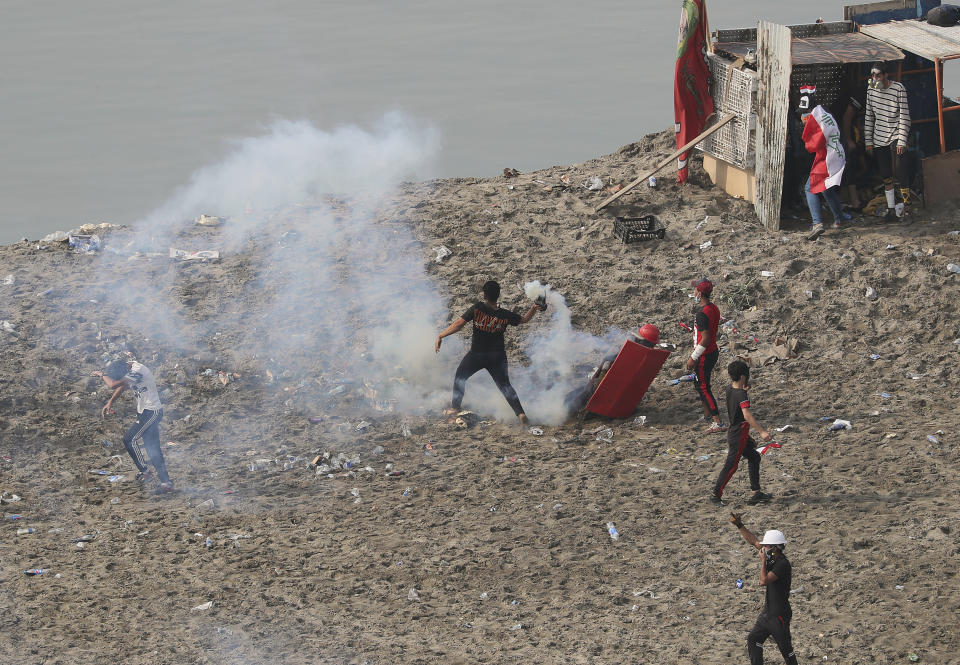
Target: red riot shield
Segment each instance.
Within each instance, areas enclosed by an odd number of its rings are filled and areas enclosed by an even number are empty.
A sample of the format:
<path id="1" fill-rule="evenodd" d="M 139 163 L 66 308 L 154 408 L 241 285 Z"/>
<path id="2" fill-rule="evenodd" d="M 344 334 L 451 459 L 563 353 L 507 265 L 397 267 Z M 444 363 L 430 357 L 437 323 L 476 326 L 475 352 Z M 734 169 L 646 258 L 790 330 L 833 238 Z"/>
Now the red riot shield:
<path id="1" fill-rule="evenodd" d="M 596 414 L 613 418 L 624 418 L 630 416 L 634 411 L 669 355 L 670 351 L 660 348 L 649 348 L 631 340 L 627 340 L 586 406 L 586 410 Z"/>

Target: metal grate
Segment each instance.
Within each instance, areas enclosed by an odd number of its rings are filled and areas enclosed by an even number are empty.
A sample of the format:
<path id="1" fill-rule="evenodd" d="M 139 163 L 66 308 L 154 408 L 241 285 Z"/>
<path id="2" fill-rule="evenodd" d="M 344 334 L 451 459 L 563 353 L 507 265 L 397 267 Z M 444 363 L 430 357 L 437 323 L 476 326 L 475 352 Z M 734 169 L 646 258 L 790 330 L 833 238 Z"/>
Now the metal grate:
<path id="1" fill-rule="evenodd" d="M 731 67 L 731 62 L 714 55 L 707 55 L 713 83 L 713 94 L 715 110 L 718 116 L 727 113 L 733 113 L 737 118 L 703 141 L 697 148 L 742 169 L 753 169 L 755 158 L 754 116 L 756 108 L 757 73 L 749 69 L 740 70 Z"/>
<path id="2" fill-rule="evenodd" d="M 829 63 L 831 64 L 795 65 L 792 70 L 790 84 L 792 96 L 799 98 L 799 87 L 812 85 L 817 87 L 813 100 L 813 105 L 821 105 L 829 110 L 839 98 L 844 86 L 846 71 L 845 65 L 841 64 Z"/>

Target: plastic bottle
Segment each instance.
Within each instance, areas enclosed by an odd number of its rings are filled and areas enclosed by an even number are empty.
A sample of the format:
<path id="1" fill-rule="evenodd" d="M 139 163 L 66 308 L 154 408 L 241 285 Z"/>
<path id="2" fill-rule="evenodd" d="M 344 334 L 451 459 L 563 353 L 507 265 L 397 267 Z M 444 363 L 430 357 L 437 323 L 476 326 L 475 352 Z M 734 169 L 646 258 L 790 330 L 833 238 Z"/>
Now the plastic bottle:
<path id="1" fill-rule="evenodd" d="M 946 266 L 946 268 L 949 272 L 956 273 L 960 274 L 960 265 L 954 264 L 951 263 Z"/>
<path id="2" fill-rule="evenodd" d="M 648 184 L 651 189 L 656 189 L 657 185 L 657 181 L 655 176 L 650 176 L 648 180 Z"/>
<path id="3" fill-rule="evenodd" d="M 26 575 L 31 576 L 36 576 L 41 575 L 49 571 L 47 569 L 35 568 L 36 569 L 31 569 L 24 571 Z"/>
<path id="4" fill-rule="evenodd" d="M 736 581 L 736 585 L 737 589 L 742 589 L 744 584 L 742 579 L 737 579 Z"/>
<path id="5" fill-rule="evenodd" d="M 680 383 L 687 382 L 691 382 L 696 381 L 696 374 L 689 374 L 678 378 L 671 381 L 671 385 L 676 385 Z"/>
<path id="6" fill-rule="evenodd" d="M 17 535 L 23 535 L 35 533 L 35 528 L 31 527 L 27 527 L 25 528 L 21 528 L 16 531 Z"/>
<path id="7" fill-rule="evenodd" d="M 212 547 L 213 543 L 212 539 L 208 536 L 205 541 L 205 545 L 208 550 Z"/>
<path id="8" fill-rule="evenodd" d="M 614 540 L 619 540 L 620 535 L 613 522 L 607 522 L 606 526 L 611 539 Z"/>

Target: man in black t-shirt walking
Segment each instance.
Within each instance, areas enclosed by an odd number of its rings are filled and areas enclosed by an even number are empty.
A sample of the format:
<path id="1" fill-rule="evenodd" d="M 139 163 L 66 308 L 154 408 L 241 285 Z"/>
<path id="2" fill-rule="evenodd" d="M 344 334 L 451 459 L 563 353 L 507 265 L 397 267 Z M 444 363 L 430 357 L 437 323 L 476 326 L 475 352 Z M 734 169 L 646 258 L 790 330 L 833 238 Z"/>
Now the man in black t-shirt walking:
<path id="1" fill-rule="evenodd" d="M 787 665 L 798 665 L 792 644 L 790 629 L 792 612 L 789 601 L 792 576 L 792 567 L 784 552 L 786 541 L 784 534 L 778 530 L 768 530 L 761 541 L 743 525 L 740 515 L 731 513 L 730 522 L 736 526 L 742 537 L 759 551 L 760 563 L 760 584 L 765 587 L 765 602 L 764 607 L 747 639 L 747 645 L 751 665 L 763 665 L 763 644 L 768 637 L 773 637 Z"/>
<path id="2" fill-rule="evenodd" d="M 538 311 L 546 310 L 546 302 L 537 302 L 522 316 L 516 313 L 499 307 L 500 285 L 492 280 L 485 283 L 482 290 L 484 300 L 473 305 L 447 328 L 436 337 L 435 352 L 439 353 L 443 338 L 459 331 L 469 321 L 473 321 L 473 330 L 471 348 L 459 365 L 455 376 L 451 406 L 445 413 L 454 413 L 461 409 L 466 381 L 474 374 L 482 369 L 486 369 L 521 422 L 525 425 L 528 421 L 516 392 L 509 381 L 504 339 L 504 332 L 509 324 L 514 326 L 528 323 Z"/>
<path id="3" fill-rule="evenodd" d="M 723 506 L 722 495 L 725 487 L 737 469 L 742 456 L 747 458 L 750 484 L 754 493 L 747 502 L 752 505 L 770 500 L 772 496 L 760 490 L 760 468 L 761 454 L 755 449 L 756 443 L 750 435 L 751 426 L 756 429 L 764 441 L 771 441 L 771 435 L 765 430 L 751 413 L 748 393 L 749 387 L 749 367 L 742 361 L 738 360 L 729 364 L 728 373 L 732 382 L 726 392 L 726 400 L 729 422 L 727 433 L 728 453 L 711 497 L 713 503 Z"/>

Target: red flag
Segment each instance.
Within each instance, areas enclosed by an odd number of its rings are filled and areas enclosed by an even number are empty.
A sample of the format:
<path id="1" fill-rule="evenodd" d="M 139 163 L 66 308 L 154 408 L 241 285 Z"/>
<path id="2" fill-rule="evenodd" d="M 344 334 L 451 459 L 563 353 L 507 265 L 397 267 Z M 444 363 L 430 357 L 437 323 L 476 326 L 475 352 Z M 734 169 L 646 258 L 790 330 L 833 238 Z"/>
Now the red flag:
<path id="1" fill-rule="evenodd" d="M 674 96 L 676 143 L 678 149 L 704 131 L 707 117 L 714 112 L 713 100 L 710 91 L 710 74 L 706 59 L 706 36 L 703 16 L 704 0 L 683 0 L 675 72 L 675 91 Z M 687 159 L 689 151 L 678 157 L 678 179 L 681 184 L 686 181 L 688 173 Z"/>

